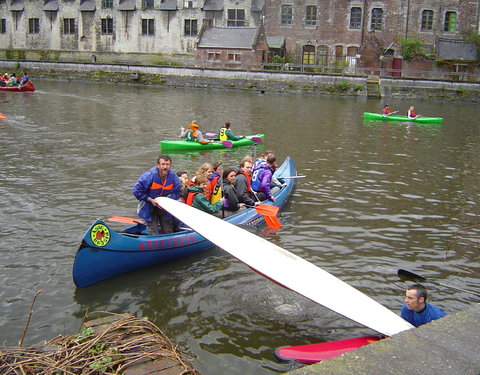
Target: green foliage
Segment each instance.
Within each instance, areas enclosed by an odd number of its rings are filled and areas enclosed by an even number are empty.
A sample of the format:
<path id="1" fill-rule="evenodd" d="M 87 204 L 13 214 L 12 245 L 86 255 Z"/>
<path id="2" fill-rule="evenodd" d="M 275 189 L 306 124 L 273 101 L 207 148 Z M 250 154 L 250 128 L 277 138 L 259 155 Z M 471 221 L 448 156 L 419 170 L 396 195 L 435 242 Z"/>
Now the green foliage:
<path id="1" fill-rule="evenodd" d="M 106 369 L 107 371 L 108 364 L 112 362 L 112 358 L 110 357 L 104 357 L 99 360 L 89 365 L 90 368 L 95 369 L 99 372 L 101 373 L 105 373 Z"/>
<path id="2" fill-rule="evenodd" d="M 356 84 L 353 88 L 354 92 L 355 90 L 356 92 L 365 90 L 365 87 L 362 85 L 357 84 L 357 86 Z"/>
<path id="3" fill-rule="evenodd" d="M 85 328 L 78 334 L 75 337 L 78 341 L 82 341 L 88 338 L 94 334 L 94 329 L 91 327 L 87 328 Z"/>
<path id="4" fill-rule="evenodd" d="M 342 81 L 337 84 L 337 89 L 338 87 L 339 91 L 347 91 L 350 87 L 350 83 L 347 81 Z"/>
<path id="5" fill-rule="evenodd" d="M 407 37 L 400 37 L 399 40 L 400 47 L 403 57 L 404 61 L 409 61 L 416 56 L 425 56 L 426 54 L 423 48 L 423 44 L 420 40 L 418 36 L 414 35 Z"/>

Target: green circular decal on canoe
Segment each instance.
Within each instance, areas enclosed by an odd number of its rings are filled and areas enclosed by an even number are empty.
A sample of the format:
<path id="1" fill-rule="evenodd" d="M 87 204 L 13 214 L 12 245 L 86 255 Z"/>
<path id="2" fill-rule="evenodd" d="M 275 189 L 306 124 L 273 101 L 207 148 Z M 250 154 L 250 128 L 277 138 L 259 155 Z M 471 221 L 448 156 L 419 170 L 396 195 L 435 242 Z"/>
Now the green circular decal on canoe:
<path id="1" fill-rule="evenodd" d="M 107 245 L 110 239 L 110 232 L 108 228 L 104 225 L 102 224 L 97 224 L 92 227 L 90 235 L 91 241 L 97 246 L 102 247 Z"/>

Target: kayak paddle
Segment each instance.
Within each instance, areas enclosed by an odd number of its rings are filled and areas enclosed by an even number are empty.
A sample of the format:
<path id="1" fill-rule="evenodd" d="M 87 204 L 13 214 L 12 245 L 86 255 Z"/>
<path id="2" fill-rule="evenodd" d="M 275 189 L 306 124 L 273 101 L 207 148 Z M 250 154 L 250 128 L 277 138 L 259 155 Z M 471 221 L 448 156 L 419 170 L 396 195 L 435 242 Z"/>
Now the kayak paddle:
<path id="1" fill-rule="evenodd" d="M 107 219 L 110 221 L 123 223 L 134 224 L 142 224 L 144 223 L 143 220 L 120 216 L 113 216 Z"/>
<path id="2" fill-rule="evenodd" d="M 409 271 L 402 269 L 398 269 L 397 273 L 400 278 L 406 279 L 418 282 L 428 282 L 449 288 L 480 296 L 480 293 L 460 288 L 450 285 L 442 283 L 432 280 L 428 280 L 424 277 Z"/>
<path id="3" fill-rule="evenodd" d="M 185 204 L 165 197 L 158 197 L 157 201 L 163 208 L 201 235 L 247 265 L 261 275 L 318 303 L 344 316 L 383 334 L 390 336 L 414 328 L 410 323 L 358 290 L 322 269 L 300 257 L 266 240 L 233 225 L 226 221 Z"/>
<path id="4" fill-rule="evenodd" d="M 7 116 L 6 116 L 1 113 L 0 114 L 0 119 L 7 119 Z"/>

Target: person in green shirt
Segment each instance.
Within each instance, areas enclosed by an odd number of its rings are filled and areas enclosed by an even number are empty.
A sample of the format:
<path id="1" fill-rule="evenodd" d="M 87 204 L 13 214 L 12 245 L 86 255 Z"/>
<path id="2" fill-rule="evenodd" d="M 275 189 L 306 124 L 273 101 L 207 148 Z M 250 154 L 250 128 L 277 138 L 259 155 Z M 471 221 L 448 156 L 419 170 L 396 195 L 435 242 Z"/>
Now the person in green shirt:
<path id="1" fill-rule="evenodd" d="M 223 127 L 220 129 L 219 134 L 219 140 L 222 141 L 236 141 L 241 139 L 245 137 L 243 136 L 236 136 L 230 128 L 231 125 L 230 122 L 225 122 Z"/>
<path id="2" fill-rule="evenodd" d="M 193 206 L 193 207 L 208 213 L 213 214 L 219 213 L 222 208 L 224 204 L 224 198 L 222 198 L 215 203 L 211 204 L 204 191 L 208 184 L 207 178 L 203 175 L 197 175 L 195 179 L 195 186 L 188 186 L 188 193 L 186 201 L 186 204 Z"/>

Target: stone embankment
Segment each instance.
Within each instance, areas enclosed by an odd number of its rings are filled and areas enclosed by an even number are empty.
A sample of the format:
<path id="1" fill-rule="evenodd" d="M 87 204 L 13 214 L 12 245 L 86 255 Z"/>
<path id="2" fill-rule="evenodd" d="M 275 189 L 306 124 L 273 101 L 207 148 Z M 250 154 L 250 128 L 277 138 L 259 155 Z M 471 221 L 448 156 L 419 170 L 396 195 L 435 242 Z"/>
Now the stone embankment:
<path id="1" fill-rule="evenodd" d="M 476 304 L 471 308 L 445 317 L 415 329 L 409 330 L 366 346 L 332 359 L 289 372 L 288 375 L 421 375 L 480 375 L 480 344 L 478 338 L 480 334 L 480 305 Z"/>
<path id="2" fill-rule="evenodd" d="M 263 93 L 279 93 L 313 95 L 330 95 L 350 97 L 391 98 L 408 99 L 420 98 L 434 100 L 468 102 L 480 102 L 480 83 L 461 82 L 398 78 L 379 78 L 353 75 L 319 74 L 285 71 L 248 71 L 195 68 L 115 64 L 109 64 L 2 60 L 0 65 L 6 71 L 21 73 L 25 69 L 34 81 L 39 78 L 52 79 L 61 79 L 149 85 L 164 87 L 185 87 L 249 91 Z"/>

